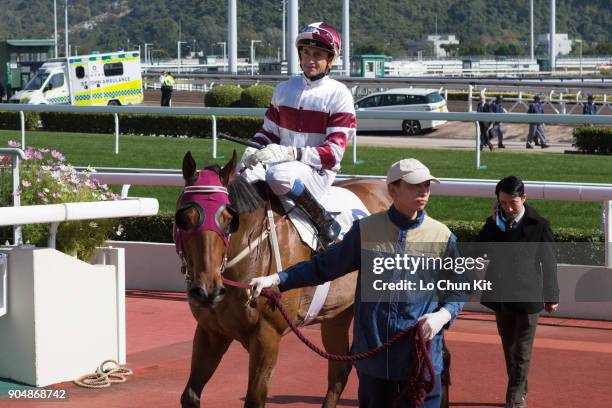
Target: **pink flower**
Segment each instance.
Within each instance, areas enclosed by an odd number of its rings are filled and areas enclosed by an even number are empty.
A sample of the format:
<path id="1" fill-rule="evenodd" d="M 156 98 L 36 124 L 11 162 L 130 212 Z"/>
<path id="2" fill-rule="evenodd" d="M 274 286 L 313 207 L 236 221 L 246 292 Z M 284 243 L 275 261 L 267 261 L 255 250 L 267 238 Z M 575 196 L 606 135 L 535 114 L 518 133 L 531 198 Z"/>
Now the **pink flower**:
<path id="1" fill-rule="evenodd" d="M 8 142 L 8 146 L 11 147 L 18 148 L 20 147 L 20 143 L 17 143 L 19 142 L 13 140 L 9 140 Z"/>
<path id="2" fill-rule="evenodd" d="M 48 199 L 45 193 L 41 192 L 38 192 L 37 195 L 41 200 L 43 203 L 47 203 L 48 201 Z"/>
<path id="3" fill-rule="evenodd" d="M 59 152 L 55 150 L 52 150 L 51 153 L 52 157 L 62 162 L 65 160 L 65 157 Z"/>
<path id="4" fill-rule="evenodd" d="M 33 154 L 35 159 L 39 160 L 43 160 L 43 153 L 42 153 L 39 151 L 35 151 Z"/>
<path id="5" fill-rule="evenodd" d="M 32 185 L 30 181 L 24 179 L 23 181 L 22 179 L 22 183 L 21 183 L 23 187 L 30 187 Z"/>

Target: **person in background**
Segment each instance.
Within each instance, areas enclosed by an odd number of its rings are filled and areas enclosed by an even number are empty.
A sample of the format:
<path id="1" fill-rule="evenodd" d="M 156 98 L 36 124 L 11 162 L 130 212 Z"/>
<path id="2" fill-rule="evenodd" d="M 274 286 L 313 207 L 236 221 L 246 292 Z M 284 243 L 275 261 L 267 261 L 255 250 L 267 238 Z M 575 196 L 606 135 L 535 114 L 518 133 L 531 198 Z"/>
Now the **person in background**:
<path id="1" fill-rule="evenodd" d="M 500 122 L 494 122 L 491 127 L 489 131 L 491 138 L 497 135 L 497 144 L 498 148 L 507 148 L 503 143 L 503 129 Z M 503 107 L 503 97 L 500 95 L 498 95 L 495 100 L 495 101 L 490 104 L 490 112 L 495 113 L 507 113 Z"/>
<path id="2" fill-rule="evenodd" d="M 161 87 L 162 96 L 161 101 L 161 106 L 170 106 L 172 93 L 175 82 L 171 72 L 167 71 L 163 77 Z"/>
<path id="3" fill-rule="evenodd" d="M 583 109 L 583 114 L 586 115 L 597 115 L 597 109 L 595 104 L 593 95 L 588 95 L 587 102 L 584 106 Z"/>
<path id="4" fill-rule="evenodd" d="M 497 200 L 493 216 L 487 218 L 484 225 L 478 235 L 476 241 L 482 244 L 480 251 L 488 255 L 489 263 L 485 277 L 493 286 L 493 292 L 483 293 L 482 304 L 494 311 L 498 332 L 502 342 L 508 379 L 505 408 L 527 408 L 527 381 L 533 345 L 539 314 L 544 309 L 550 313 L 558 309 L 559 295 L 556 256 L 553 246 L 553 234 L 549 221 L 539 215 L 535 209 L 525 203 L 526 197 L 524 184 L 517 176 L 509 176 L 499 181 L 495 189 Z"/>
<path id="5" fill-rule="evenodd" d="M 542 149 L 550 147 L 546 142 L 544 123 L 531 123 L 529 126 L 529 132 L 527 137 L 526 146 L 527 149 L 531 149 L 533 148 L 532 144 L 535 139 L 535 143 L 540 145 Z M 532 114 L 544 114 L 544 109 L 539 95 L 535 95 L 533 101 L 529 106 L 527 113 Z"/>
<path id="6" fill-rule="evenodd" d="M 4 98 L 6 91 L 5 93 L 5 89 L 3 84 L 0 80 L 0 103 L 3 103 Z"/>
<path id="7" fill-rule="evenodd" d="M 489 132 L 490 122 L 485 122 L 479 121 L 478 123 L 480 131 L 480 150 L 483 150 L 484 146 L 488 146 L 490 151 L 494 150 L 493 144 L 490 141 Z M 485 95 L 481 94 L 480 97 L 480 101 L 477 106 L 477 112 L 482 113 L 486 113 L 490 112 L 490 107 L 489 103 L 487 103 Z"/>

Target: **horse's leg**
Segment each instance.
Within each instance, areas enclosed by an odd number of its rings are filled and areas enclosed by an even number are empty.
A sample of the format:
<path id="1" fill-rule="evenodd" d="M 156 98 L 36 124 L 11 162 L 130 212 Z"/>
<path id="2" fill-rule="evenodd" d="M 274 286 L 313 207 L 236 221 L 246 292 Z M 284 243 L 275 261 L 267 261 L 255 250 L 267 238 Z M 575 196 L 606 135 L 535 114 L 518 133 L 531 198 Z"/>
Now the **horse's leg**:
<path id="1" fill-rule="evenodd" d="M 269 382 L 277 361 L 280 340 L 281 336 L 272 326 L 262 319 L 257 329 L 251 334 L 248 345 L 249 357 L 249 371 L 248 388 L 244 408 L 260 408 L 264 407 L 268 391 Z"/>
<path id="2" fill-rule="evenodd" d="M 207 332 L 203 328 L 198 325 L 194 335 L 192 354 L 190 375 L 186 386 L 181 396 L 181 404 L 182 408 L 200 408 L 200 397 L 204 386 L 208 381 L 218 366 L 222 357 L 233 340 L 224 336 Z"/>
<path id="3" fill-rule="evenodd" d="M 332 319 L 323 320 L 321 324 L 321 332 L 323 344 L 327 353 L 345 355 L 349 353 L 349 336 L 348 334 L 353 315 L 353 308 L 350 307 Z M 324 408 L 332 408 L 336 407 L 337 402 L 346 385 L 351 368 L 351 363 L 334 361 L 328 361 L 328 390 L 323 405 Z"/>

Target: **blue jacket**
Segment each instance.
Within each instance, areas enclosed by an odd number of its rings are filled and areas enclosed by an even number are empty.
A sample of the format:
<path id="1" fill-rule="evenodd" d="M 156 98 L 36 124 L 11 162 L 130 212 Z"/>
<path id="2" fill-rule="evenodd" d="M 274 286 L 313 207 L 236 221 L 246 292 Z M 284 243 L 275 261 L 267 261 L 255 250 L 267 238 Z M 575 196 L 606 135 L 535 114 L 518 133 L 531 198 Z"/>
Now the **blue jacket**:
<path id="1" fill-rule="evenodd" d="M 544 112 L 544 108 L 542 103 L 534 102 L 529 105 L 528 113 L 531 114 L 543 114 Z"/>
<path id="2" fill-rule="evenodd" d="M 504 109 L 502 104 L 498 104 L 497 102 L 492 102 L 490 105 L 490 112 L 495 113 L 505 113 Z"/>
<path id="3" fill-rule="evenodd" d="M 352 354 L 362 353 L 379 346 L 400 330 L 414 326 L 422 315 L 436 311 L 442 306 L 449 311 L 453 321 L 463 307 L 463 302 L 459 301 L 444 302 L 431 298 L 426 301 L 415 303 L 402 302 L 383 294 L 378 302 L 362 301 L 361 277 L 361 244 L 360 221 L 356 221 L 341 242 L 331 245 L 325 252 L 315 255 L 311 260 L 297 264 L 280 273 L 280 290 L 284 291 L 295 288 L 317 285 L 337 278 L 355 270 L 360 271 L 355 295 Z M 355 363 L 358 370 L 371 376 L 400 382 L 407 378 L 412 352 L 408 335 L 390 348 L 375 356 Z M 408 219 L 391 206 L 387 212 L 389 219 L 400 231 L 400 239 L 408 230 L 420 228 L 426 215 L 422 210 L 414 221 Z M 442 342 L 443 330 L 432 341 L 431 353 L 433 365 L 437 374 L 441 373 L 443 367 L 442 354 Z M 455 236 L 451 234 L 443 257 L 459 257 Z"/>
<path id="4" fill-rule="evenodd" d="M 596 115 L 597 113 L 596 107 L 595 103 L 590 102 L 592 103 L 587 102 L 584 106 L 583 109 L 583 114 L 588 115 Z"/>

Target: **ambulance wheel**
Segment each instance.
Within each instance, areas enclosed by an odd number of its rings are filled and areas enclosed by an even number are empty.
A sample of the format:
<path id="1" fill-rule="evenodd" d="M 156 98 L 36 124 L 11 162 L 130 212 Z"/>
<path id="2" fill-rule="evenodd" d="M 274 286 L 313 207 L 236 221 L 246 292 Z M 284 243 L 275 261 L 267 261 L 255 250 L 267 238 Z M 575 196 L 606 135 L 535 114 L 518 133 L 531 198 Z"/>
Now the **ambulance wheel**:
<path id="1" fill-rule="evenodd" d="M 115 100 L 112 100 L 108 102 L 108 106 L 119 106 L 121 105 L 119 101 Z"/>

